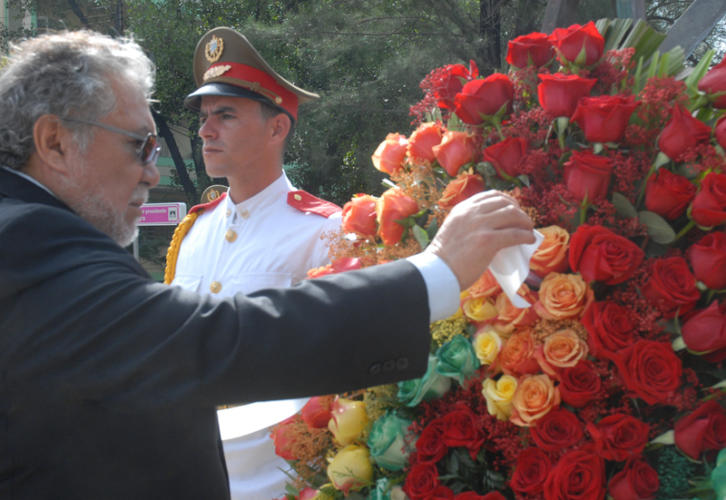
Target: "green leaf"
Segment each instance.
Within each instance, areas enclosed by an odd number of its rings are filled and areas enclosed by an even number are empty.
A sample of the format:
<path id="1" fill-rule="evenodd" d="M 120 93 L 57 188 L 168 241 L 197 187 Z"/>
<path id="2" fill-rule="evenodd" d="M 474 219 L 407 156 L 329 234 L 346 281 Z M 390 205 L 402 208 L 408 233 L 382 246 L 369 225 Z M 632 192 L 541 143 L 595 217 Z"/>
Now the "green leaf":
<path id="1" fill-rule="evenodd" d="M 418 242 L 422 249 L 425 249 L 428 245 L 430 241 L 429 237 L 426 231 L 422 227 L 415 223 L 412 228 L 413 235 L 417 242 Z"/>
<path id="2" fill-rule="evenodd" d="M 613 193 L 612 201 L 617 213 L 621 216 L 627 218 L 633 218 L 638 217 L 638 213 L 634 206 L 630 202 L 625 196 L 618 192 Z"/>
<path id="3" fill-rule="evenodd" d="M 656 213 L 648 211 L 641 211 L 638 215 L 640 222 L 646 226 L 649 235 L 654 242 L 662 244 L 669 244 L 676 240 L 676 233 L 666 220 Z"/>

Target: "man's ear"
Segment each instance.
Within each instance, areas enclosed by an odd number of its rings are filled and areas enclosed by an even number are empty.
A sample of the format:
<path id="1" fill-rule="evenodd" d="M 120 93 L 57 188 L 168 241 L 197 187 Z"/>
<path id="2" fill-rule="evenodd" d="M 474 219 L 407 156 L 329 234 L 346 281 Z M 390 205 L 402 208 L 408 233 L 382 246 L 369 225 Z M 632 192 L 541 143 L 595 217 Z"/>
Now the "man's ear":
<path id="1" fill-rule="evenodd" d="M 59 117 L 55 115 L 46 114 L 40 116 L 36 121 L 33 128 L 33 136 L 35 149 L 35 153 L 42 162 L 50 168 L 55 171 L 66 173 L 67 171 L 69 147 L 73 139 L 72 132 L 63 126 Z"/>
<path id="2" fill-rule="evenodd" d="M 270 123 L 272 130 L 272 138 L 277 139 L 283 142 L 287 137 L 292 125 L 290 117 L 285 113 L 280 113 L 270 119 Z"/>

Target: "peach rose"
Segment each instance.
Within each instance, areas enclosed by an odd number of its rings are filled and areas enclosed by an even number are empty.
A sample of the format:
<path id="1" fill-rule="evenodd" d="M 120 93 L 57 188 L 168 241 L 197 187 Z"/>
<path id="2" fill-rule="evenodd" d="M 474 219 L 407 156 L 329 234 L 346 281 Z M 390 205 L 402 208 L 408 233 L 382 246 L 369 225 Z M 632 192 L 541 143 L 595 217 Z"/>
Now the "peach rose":
<path id="1" fill-rule="evenodd" d="M 378 200 L 377 207 L 377 219 L 379 226 L 378 233 L 385 245 L 393 245 L 400 241 L 403 235 L 404 227 L 395 221 L 403 219 L 418 212 L 419 208 L 415 200 L 406 195 L 399 187 L 393 187 L 384 192 Z"/>
<path id="2" fill-rule="evenodd" d="M 505 421 L 509 419 L 512 413 L 512 400 L 518 386 L 517 379 L 510 375 L 502 375 L 496 382 L 492 379 L 487 379 L 483 382 L 482 389 L 482 393 L 486 400 L 488 413 L 496 417 L 498 420 Z"/>
<path id="3" fill-rule="evenodd" d="M 441 142 L 443 133 L 441 128 L 436 122 L 424 122 L 411 135 L 408 141 L 407 156 L 410 162 L 414 164 L 431 164 L 435 158 L 433 147 L 437 145 Z"/>
<path id="4" fill-rule="evenodd" d="M 561 368 L 574 367 L 579 361 L 587 356 L 588 352 L 588 347 L 587 342 L 580 337 L 576 331 L 570 328 L 563 328 L 553 333 L 546 338 L 543 344 L 539 346 L 535 354 L 540 365 L 543 371 L 551 376 L 555 377 L 555 368 Z"/>
<path id="5" fill-rule="evenodd" d="M 543 319 L 554 319 L 579 318 L 594 299 L 594 295 L 592 290 L 579 274 L 549 273 L 540 285 L 539 294 L 539 300 L 533 305 L 536 311 Z"/>
<path id="6" fill-rule="evenodd" d="M 328 427 L 337 442 L 342 445 L 347 445 L 358 439 L 368 424 L 368 418 L 365 406 L 363 402 L 337 397 L 331 407 L 331 419 L 329 420 Z"/>
<path id="7" fill-rule="evenodd" d="M 494 296 L 502 291 L 501 287 L 488 268 L 477 280 L 476 282 L 469 287 L 466 291 L 467 294 L 472 297 L 484 297 L 486 298 Z"/>
<path id="8" fill-rule="evenodd" d="M 493 300 L 485 297 L 471 297 L 465 291 L 462 294 L 461 308 L 465 316 L 475 323 L 481 323 L 489 321 L 496 317 L 497 311 L 495 306 Z"/>
<path id="9" fill-rule="evenodd" d="M 485 190 L 485 183 L 481 176 L 477 174 L 466 173 L 462 173 L 455 179 L 449 182 L 443 192 L 438 202 L 439 206 L 444 209 L 449 209 L 464 200 L 475 194 Z"/>
<path id="10" fill-rule="evenodd" d="M 538 229 L 539 232 L 543 234 L 544 238 L 540 246 L 534 253 L 530 261 L 530 267 L 538 276 L 543 277 L 552 272 L 565 272 L 568 268 L 568 263 L 567 259 L 570 235 L 564 228 L 554 225 Z"/>
<path id="11" fill-rule="evenodd" d="M 494 328 L 502 335 L 509 335 L 515 328 L 530 325 L 537 321 L 539 318 L 536 312 L 532 307 L 526 308 L 518 308 L 513 306 L 506 294 L 501 293 L 496 297 L 495 306 L 497 310 L 497 316 L 493 324 Z M 537 294 L 533 291 L 524 283 L 518 292 L 519 295 L 532 304 L 537 301 Z"/>
<path id="12" fill-rule="evenodd" d="M 448 131 L 444 134 L 440 143 L 432 148 L 434 154 L 437 161 L 450 176 L 454 177 L 462 166 L 474 161 L 477 152 L 472 136 L 464 132 L 458 131 Z"/>
<path id="13" fill-rule="evenodd" d="M 363 193 L 354 195 L 352 199 L 345 204 L 342 211 L 342 229 L 346 232 L 358 234 L 366 238 L 374 238 L 377 230 L 376 216 L 377 198 Z"/>
<path id="14" fill-rule="evenodd" d="M 497 332 L 492 328 L 488 326 L 485 326 L 476 333 L 473 339 L 472 344 L 476 355 L 480 362 L 485 365 L 492 364 L 496 359 L 499 353 L 503 343 L 501 338 Z"/>
<path id="15" fill-rule="evenodd" d="M 504 344 L 499 354 L 498 361 L 500 367 L 504 373 L 518 376 L 524 374 L 538 373 L 540 370 L 539 366 L 534 356 L 536 349 L 536 345 L 532 330 L 528 328 L 526 328 L 513 334 Z"/>
<path id="16" fill-rule="evenodd" d="M 528 427 L 541 418 L 554 408 L 558 407 L 561 401 L 559 389 L 555 387 L 553 380 L 547 374 L 540 374 L 536 375 L 526 375 L 521 378 L 512 400 L 513 411 L 510 421 L 516 425 Z"/>
<path id="17" fill-rule="evenodd" d="M 371 158 L 374 166 L 379 171 L 389 174 L 395 173 L 403 167 L 404 161 L 408 146 L 408 140 L 404 135 L 397 133 L 389 133 L 384 141 L 380 143 Z"/>

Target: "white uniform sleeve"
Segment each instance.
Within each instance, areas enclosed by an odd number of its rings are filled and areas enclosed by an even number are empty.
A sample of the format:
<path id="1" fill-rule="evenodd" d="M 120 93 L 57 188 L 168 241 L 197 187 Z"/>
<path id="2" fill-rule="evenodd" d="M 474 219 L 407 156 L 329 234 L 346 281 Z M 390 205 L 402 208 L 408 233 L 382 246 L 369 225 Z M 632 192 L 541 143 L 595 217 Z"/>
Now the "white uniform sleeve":
<path id="1" fill-rule="evenodd" d="M 458 280 L 453 272 L 441 258 L 431 253 L 420 253 L 407 258 L 407 260 L 417 267 L 423 278 L 426 286 L 430 313 L 430 322 L 441 320 L 449 317 L 458 310 L 460 291 Z"/>

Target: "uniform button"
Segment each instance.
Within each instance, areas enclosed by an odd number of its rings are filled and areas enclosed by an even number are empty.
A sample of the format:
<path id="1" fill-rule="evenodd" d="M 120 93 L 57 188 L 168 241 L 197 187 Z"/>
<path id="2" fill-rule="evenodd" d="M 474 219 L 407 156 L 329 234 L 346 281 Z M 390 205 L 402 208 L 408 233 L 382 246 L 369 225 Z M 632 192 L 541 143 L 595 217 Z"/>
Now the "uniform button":
<path id="1" fill-rule="evenodd" d="M 237 234 L 234 230 L 230 229 L 228 229 L 225 235 L 225 239 L 229 242 L 234 242 L 237 238 Z"/>
<path id="2" fill-rule="evenodd" d="M 405 357 L 401 357 L 403 358 L 399 358 L 396 362 L 396 368 L 400 371 L 406 370 L 407 369 L 409 365 L 409 360 Z"/>
<path id="3" fill-rule="evenodd" d="M 210 291 L 215 294 L 219 293 L 220 292 L 222 288 L 222 284 L 221 283 L 217 281 L 213 281 L 210 285 Z"/>
<path id="4" fill-rule="evenodd" d="M 242 210 L 244 211 L 240 212 L 240 216 L 244 219 L 248 219 L 250 215 L 249 211 L 247 210 Z"/>
<path id="5" fill-rule="evenodd" d="M 299 194 L 294 194 L 293 197 L 296 201 L 300 201 L 302 200 L 302 196 Z"/>
<path id="6" fill-rule="evenodd" d="M 225 213 L 226 218 L 227 217 L 230 217 L 232 215 L 232 211 L 231 209 L 227 209 Z"/>
<path id="7" fill-rule="evenodd" d="M 369 374 L 372 375 L 376 375 L 380 374 L 381 370 L 381 364 L 379 363 L 375 363 L 370 366 L 369 370 Z"/>
<path id="8" fill-rule="evenodd" d="M 384 372 L 389 372 L 393 371 L 396 367 L 396 362 L 393 360 L 388 360 L 383 363 L 383 367 L 382 368 Z"/>

